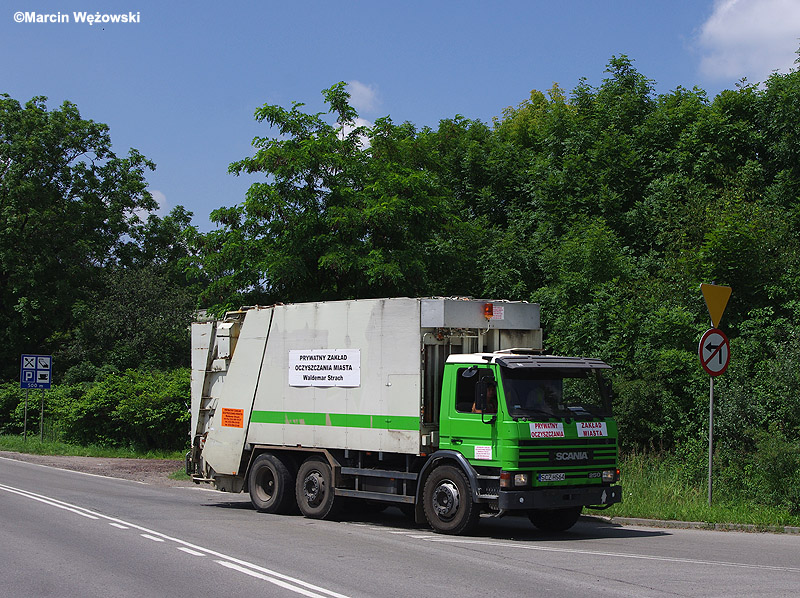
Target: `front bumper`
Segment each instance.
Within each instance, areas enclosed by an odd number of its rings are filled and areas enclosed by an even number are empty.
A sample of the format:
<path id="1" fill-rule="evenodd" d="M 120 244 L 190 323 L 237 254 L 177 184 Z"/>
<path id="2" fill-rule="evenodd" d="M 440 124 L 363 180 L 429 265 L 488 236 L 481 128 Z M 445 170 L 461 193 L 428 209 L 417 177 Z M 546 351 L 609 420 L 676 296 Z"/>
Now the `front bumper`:
<path id="1" fill-rule="evenodd" d="M 502 490 L 499 495 L 499 509 L 504 510 L 554 509 L 578 506 L 607 506 L 622 501 L 622 486 L 592 486 L 590 487 L 557 487 L 529 490 Z"/>

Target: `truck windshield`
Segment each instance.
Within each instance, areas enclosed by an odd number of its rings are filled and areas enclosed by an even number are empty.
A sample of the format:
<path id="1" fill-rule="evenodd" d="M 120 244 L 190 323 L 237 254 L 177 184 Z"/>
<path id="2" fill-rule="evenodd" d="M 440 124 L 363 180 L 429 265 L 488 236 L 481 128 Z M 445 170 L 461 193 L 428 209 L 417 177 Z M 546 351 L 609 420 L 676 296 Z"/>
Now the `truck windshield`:
<path id="1" fill-rule="evenodd" d="M 576 418 L 607 417 L 611 416 L 611 407 L 600 373 L 593 370 L 576 370 L 562 369 L 555 371 L 536 368 L 504 368 L 500 371 L 509 415 L 516 418 L 529 418 L 534 419 L 552 417 L 563 418 L 567 417 Z"/>

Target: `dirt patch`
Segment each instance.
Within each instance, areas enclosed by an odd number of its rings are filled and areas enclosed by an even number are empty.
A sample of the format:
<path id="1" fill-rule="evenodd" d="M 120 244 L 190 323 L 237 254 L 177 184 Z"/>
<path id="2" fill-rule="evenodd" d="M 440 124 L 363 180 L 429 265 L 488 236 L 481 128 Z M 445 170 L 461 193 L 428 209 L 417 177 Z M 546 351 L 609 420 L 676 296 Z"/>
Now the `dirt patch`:
<path id="1" fill-rule="evenodd" d="M 143 459 L 111 458 L 67 456 L 53 456 L 26 454 L 14 452 L 0 451 L 0 456 L 17 460 L 98 475 L 132 480 L 149 484 L 174 487 L 179 486 L 196 486 L 190 479 L 172 479 L 168 476 L 184 469 L 184 462 L 179 460 Z"/>

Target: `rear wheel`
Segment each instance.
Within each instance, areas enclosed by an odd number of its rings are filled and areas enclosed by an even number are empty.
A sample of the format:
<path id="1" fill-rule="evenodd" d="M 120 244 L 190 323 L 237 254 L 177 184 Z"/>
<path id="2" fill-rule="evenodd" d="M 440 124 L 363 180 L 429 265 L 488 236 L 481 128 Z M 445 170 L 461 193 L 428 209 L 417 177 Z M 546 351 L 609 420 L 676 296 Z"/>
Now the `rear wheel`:
<path id="1" fill-rule="evenodd" d="M 291 512 L 295 507 L 294 487 L 292 474 L 286 464 L 277 456 L 267 453 L 263 453 L 256 458 L 251 466 L 248 476 L 248 486 L 251 502 L 256 509 L 261 512 L 283 514 Z"/>
<path id="2" fill-rule="evenodd" d="M 478 505 L 472 501 L 472 491 L 468 480 L 462 470 L 456 467 L 444 465 L 435 469 L 426 480 L 423 495 L 425 515 L 432 528 L 437 532 L 447 534 L 462 534 L 475 527 L 479 520 L 480 512 Z"/>
<path id="3" fill-rule="evenodd" d="M 577 521 L 583 508 L 579 506 L 561 509 L 543 510 L 532 510 L 528 512 L 529 518 L 533 525 L 542 531 L 551 532 L 559 532 L 564 531 L 572 527 Z"/>
<path id="4" fill-rule="evenodd" d="M 299 468 L 295 486 L 295 493 L 299 509 L 304 516 L 314 519 L 323 519 L 335 517 L 342 503 L 341 499 L 336 501 L 332 479 L 332 471 L 327 461 L 317 457 L 310 457 Z"/>

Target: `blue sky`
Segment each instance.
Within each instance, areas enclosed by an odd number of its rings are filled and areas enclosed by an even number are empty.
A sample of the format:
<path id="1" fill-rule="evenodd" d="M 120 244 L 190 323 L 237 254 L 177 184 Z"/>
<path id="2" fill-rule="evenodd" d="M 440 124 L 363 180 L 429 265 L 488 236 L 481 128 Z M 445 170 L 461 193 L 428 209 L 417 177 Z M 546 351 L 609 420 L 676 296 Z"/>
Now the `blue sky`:
<path id="1" fill-rule="evenodd" d="M 268 128 L 253 121 L 253 110 L 266 103 L 290 106 L 292 101 L 304 102 L 310 111 L 324 110 L 320 91 L 339 81 L 348 82 L 361 117 L 369 122 L 380 116 L 435 127 L 440 119 L 460 115 L 489 122 L 505 108 L 525 100 L 532 89 L 547 90 L 554 82 L 571 91 L 582 77 L 599 86 L 611 55 L 627 54 L 641 73 L 654 80 L 657 93 L 697 85 L 713 96 L 745 77 L 751 82 L 764 81 L 773 71 L 788 72 L 793 66 L 800 40 L 800 0 L 662 0 L 396 1 L 362 1 L 162 2 L 131 0 L 6 0 L 0 14 L 0 90 L 23 103 L 35 95 L 48 96 L 51 109 L 68 100 L 78 105 L 83 117 L 109 124 L 115 151 L 122 155 L 132 146 L 157 163 L 158 169 L 148 175 L 150 188 L 165 210 L 181 204 L 191 211 L 201 231 L 213 228 L 207 217 L 214 208 L 240 203 L 252 179 L 227 174 L 228 164 L 252 153 L 250 142 L 255 135 L 268 135 Z M 138 22 L 89 24 L 75 22 L 74 12 L 138 15 Z M 19 12 L 68 17 L 69 22 L 15 22 Z"/>

